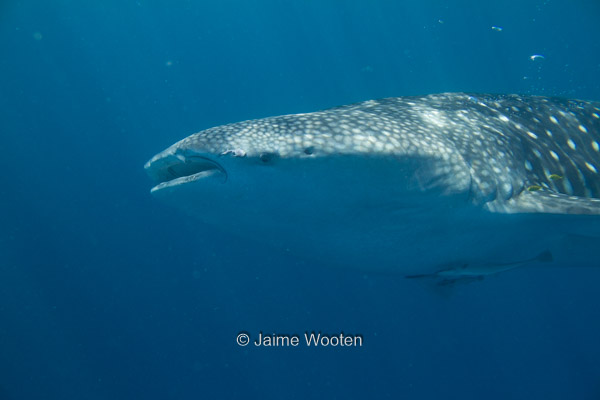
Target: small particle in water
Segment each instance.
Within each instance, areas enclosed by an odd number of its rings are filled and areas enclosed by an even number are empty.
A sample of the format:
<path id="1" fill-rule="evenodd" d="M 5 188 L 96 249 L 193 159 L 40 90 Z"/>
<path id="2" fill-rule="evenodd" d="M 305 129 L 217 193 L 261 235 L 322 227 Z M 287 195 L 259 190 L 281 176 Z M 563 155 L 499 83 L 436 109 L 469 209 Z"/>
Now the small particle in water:
<path id="1" fill-rule="evenodd" d="M 530 59 L 533 61 L 539 60 L 543 60 L 546 58 L 542 55 L 536 54 L 532 55 L 531 54 Z"/>
<path id="2" fill-rule="evenodd" d="M 36 32 L 32 33 L 34 34 L 32 35 L 35 40 L 41 40 L 43 37 L 41 33 L 36 31 Z"/>
<path id="3" fill-rule="evenodd" d="M 444 21 L 440 19 L 439 18 L 438 23 L 443 24 L 444 24 Z"/>
<path id="4" fill-rule="evenodd" d="M 499 32 L 503 31 L 503 28 L 501 27 L 496 26 L 492 26 L 491 29 L 495 31 Z"/>
<path id="5" fill-rule="evenodd" d="M 171 67 L 173 65 L 173 61 L 171 60 L 169 60 L 165 62 L 165 64 L 167 67 Z"/>

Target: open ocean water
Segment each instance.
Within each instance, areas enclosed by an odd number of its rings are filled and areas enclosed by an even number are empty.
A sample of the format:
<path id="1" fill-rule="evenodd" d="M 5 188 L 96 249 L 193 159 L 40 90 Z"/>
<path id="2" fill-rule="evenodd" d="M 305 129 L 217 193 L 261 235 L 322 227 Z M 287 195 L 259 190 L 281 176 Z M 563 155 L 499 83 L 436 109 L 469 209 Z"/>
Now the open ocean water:
<path id="1" fill-rule="evenodd" d="M 312 111 L 368 99 L 454 91 L 535 94 L 600 101 L 600 4 L 597 0 L 447 1 L 336 0 L 179 1 L 1 1 L 0 10 L 0 399 L 302 399 L 306 398 L 485 399 L 600 399 L 600 269 L 516 269 L 457 289 L 445 297 L 397 276 L 327 268 L 328 261 L 308 262 L 217 231 L 152 198 L 143 165 L 152 155 L 187 135 L 212 126 L 265 116 Z M 236 336 L 245 330 L 254 338 L 259 333 L 343 332 L 362 336 L 362 347 L 258 347 L 237 345 Z"/>

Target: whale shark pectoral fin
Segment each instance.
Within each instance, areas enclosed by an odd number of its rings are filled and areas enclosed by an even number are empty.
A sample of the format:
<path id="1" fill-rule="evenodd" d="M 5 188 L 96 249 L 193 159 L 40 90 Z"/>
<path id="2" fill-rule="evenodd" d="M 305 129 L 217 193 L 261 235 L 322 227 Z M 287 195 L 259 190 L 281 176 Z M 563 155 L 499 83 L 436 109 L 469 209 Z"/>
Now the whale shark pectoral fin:
<path id="1" fill-rule="evenodd" d="M 516 213 L 538 213 L 561 214 L 600 215 L 600 198 L 595 198 L 576 196 L 571 196 L 540 187 L 541 186 L 533 185 L 522 191 L 519 195 L 502 203 L 492 202 L 487 204 L 487 208 L 491 211 L 495 212 Z"/>

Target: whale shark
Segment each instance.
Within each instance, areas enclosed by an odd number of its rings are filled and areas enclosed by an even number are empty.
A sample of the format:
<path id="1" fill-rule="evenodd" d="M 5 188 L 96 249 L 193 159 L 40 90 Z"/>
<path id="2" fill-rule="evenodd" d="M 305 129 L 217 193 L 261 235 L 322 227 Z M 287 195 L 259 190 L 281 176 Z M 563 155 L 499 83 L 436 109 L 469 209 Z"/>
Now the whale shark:
<path id="1" fill-rule="evenodd" d="M 213 227 L 241 238 L 263 243 L 315 263 L 377 271 L 390 271 L 410 277 L 433 277 L 441 280 L 476 279 L 524 265 L 538 264 L 569 267 L 599 266 L 595 244 L 600 244 L 600 102 L 522 95 L 496 95 L 465 93 L 438 94 L 371 100 L 315 112 L 270 117 L 213 127 L 188 136 L 152 157 L 144 167 L 155 184 L 152 194 L 179 207 L 202 221 L 208 235 Z"/>

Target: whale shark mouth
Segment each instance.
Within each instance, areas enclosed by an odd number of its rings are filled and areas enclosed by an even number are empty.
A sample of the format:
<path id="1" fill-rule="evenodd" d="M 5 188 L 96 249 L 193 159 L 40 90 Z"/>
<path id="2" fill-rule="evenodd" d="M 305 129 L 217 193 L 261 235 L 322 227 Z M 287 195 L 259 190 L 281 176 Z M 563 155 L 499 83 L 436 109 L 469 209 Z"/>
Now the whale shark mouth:
<path id="1" fill-rule="evenodd" d="M 219 163 L 203 155 L 195 155 L 184 156 L 180 154 L 170 154 L 168 155 L 155 157 L 145 165 L 146 173 L 158 184 L 151 189 L 152 192 L 171 187 L 198 181 L 203 179 L 214 178 L 224 184 L 227 180 L 227 172 Z"/>

